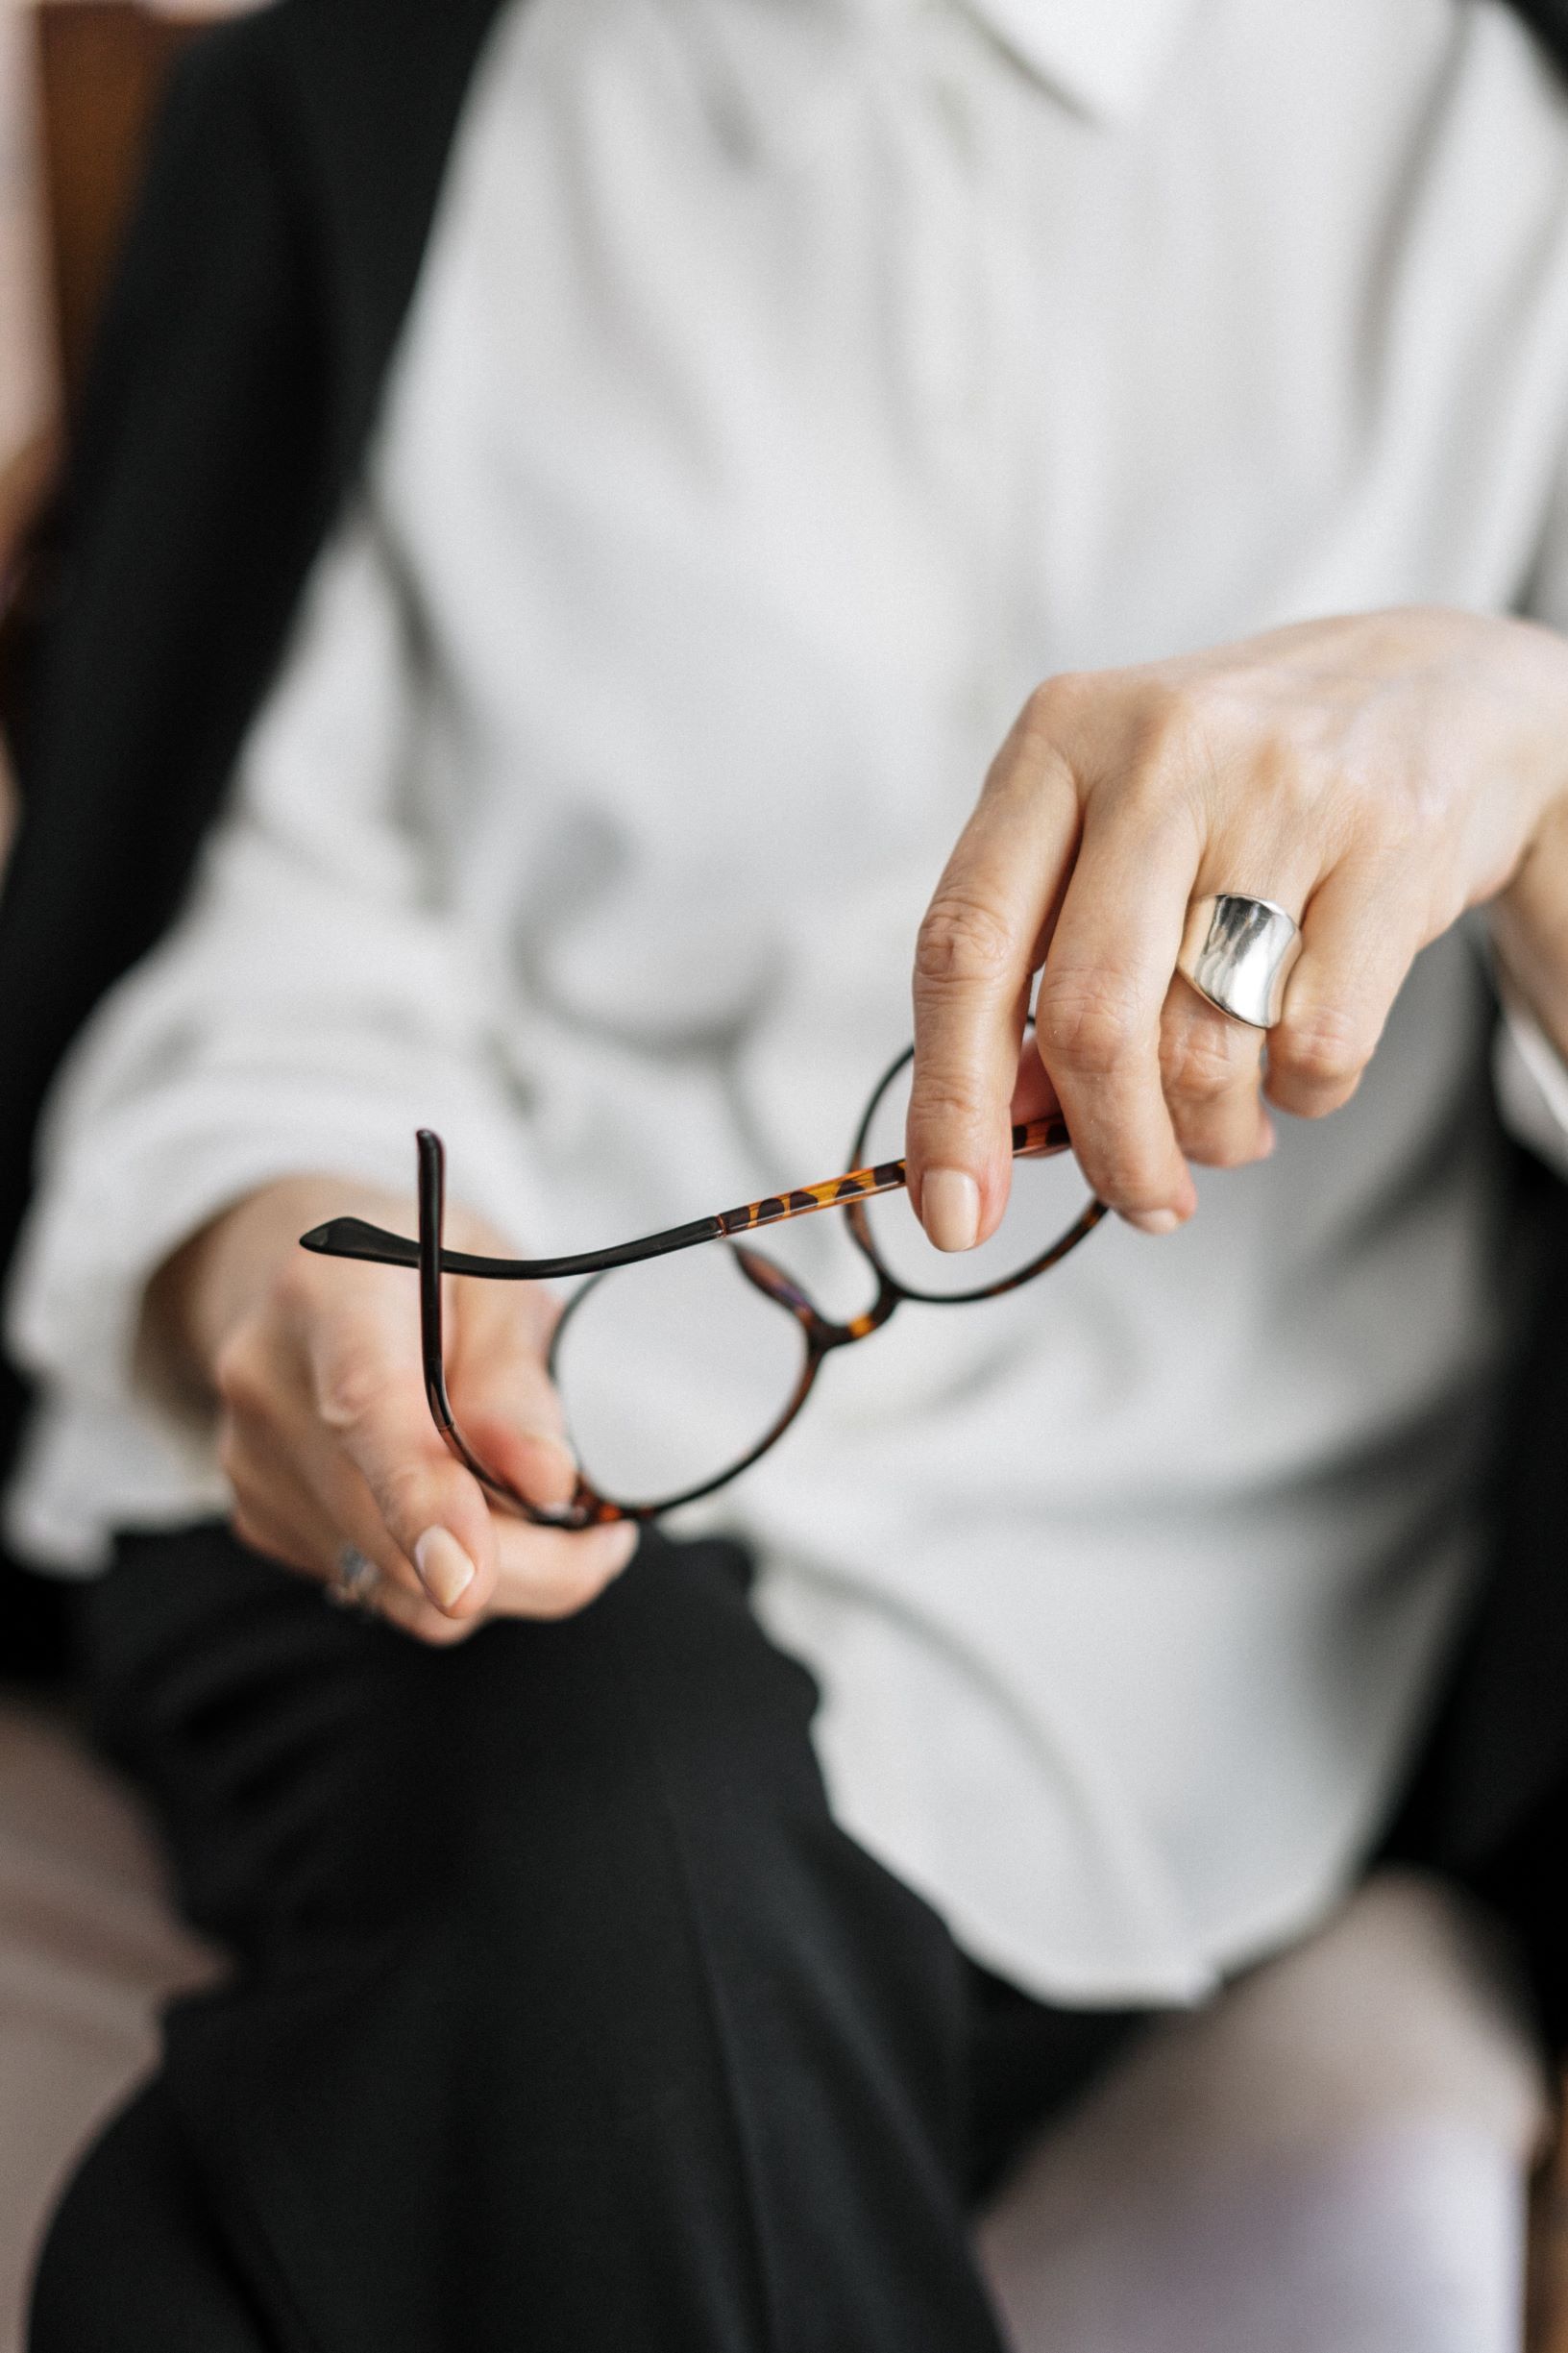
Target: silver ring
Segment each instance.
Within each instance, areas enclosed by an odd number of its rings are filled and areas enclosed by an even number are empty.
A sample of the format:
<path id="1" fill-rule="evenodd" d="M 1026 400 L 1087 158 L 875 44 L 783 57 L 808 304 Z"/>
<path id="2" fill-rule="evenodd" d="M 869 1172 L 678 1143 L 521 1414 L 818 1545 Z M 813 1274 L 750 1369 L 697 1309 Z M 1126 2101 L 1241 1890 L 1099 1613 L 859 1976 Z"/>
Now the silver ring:
<path id="1" fill-rule="evenodd" d="M 1281 1019 L 1286 983 L 1302 948 L 1300 929 L 1289 914 L 1276 903 L 1237 894 L 1222 894 L 1194 900 L 1189 907 L 1177 968 L 1201 995 L 1230 1017 L 1255 1028 L 1269 1029 Z"/>
<path id="2" fill-rule="evenodd" d="M 331 1576 L 324 1587 L 324 1598 L 332 1607 L 373 1613 L 376 1595 L 381 1582 L 380 1572 L 372 1559 L 353 1544 L 345 1544 L 340 1551 Z"/>

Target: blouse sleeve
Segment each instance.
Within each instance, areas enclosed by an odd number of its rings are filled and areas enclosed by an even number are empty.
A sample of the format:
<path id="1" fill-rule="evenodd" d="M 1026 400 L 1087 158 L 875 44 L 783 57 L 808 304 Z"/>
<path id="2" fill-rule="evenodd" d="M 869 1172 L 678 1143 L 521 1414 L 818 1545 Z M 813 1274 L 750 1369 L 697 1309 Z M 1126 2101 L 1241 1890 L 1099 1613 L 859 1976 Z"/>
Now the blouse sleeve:
<path id="1" fill-rule="evenodd" d="M 521 1119 L 486 1034 L 486 1005 L 495 1001 L 463 931 L 444 906 L 440 847 L 418 825 L 408 786 L 429 691 L 395 565 L 364 510 L 349 518 L 318 563 L 278 680 L 251 731 L 228 808 L 211 835 L 184 913 L 163 942 L 109 995 L 61 1070 L 45 1115 L 37 1200 L 23 1239 L 10 1299 L 10 1345 L 51 1401 L 145 1419 L 156 1410 L 135 1388 L 134 1354 L 145 1285 L 172 1249 L 219 1211 L 267 1181 L 303 1172 L 335 1173 L 412 1191 L 415 1126 L 435 1125 L 459 1153 L 465 1199 L 520 1240 L 528 1224 Z"/>

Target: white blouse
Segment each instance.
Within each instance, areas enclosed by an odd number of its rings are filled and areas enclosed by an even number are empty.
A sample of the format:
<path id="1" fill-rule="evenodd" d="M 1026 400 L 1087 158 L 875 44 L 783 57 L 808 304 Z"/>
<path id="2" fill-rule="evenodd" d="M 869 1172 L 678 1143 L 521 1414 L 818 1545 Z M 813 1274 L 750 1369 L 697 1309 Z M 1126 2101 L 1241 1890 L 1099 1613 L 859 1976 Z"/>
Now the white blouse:
<path id="1" fill-rule="evenodd" d="M 1420 600 L 1568 620 L 1568 107 L 1515 19 L 1481 0 L 529 0 L 502 15 L 473 90 L 364 480 L 316 572 L 183 920 L 100 1011 L 58 1084 L 10 1328 L 46 1398 L 11 1507 L 16 1539 L 65 1569 L 100 1565 L 113 1526 L 175 1523 L 223 1504 L 208 1432 L 183 1429 L 135 1385 L 137 1299 L 168 1249 L 225 1202 L 284 1171 L 334 1170 L 407 1187 L 416 1123 L 446 1134 L 453 1188 L 535 1251 L 587 1248 L 839 1170 L 869 1084 L 904 1039 L 915 923 L 990 757 L 1029 686 L 1053 671 L 1161 655 L 1304 616 Z M 972 1311 L 915 1309 L 828 1368 L 796 1431 L 693 1522 L 739 1529 L 761 1557 L 759 1607 L 823 1681 L 818 1744 L 839 1818 L 943 1911 L 971 1951 L 1041 1994 L 1089 2002 L 1182 2000 L 1314 1919 L 1347 1883 L 1386 1805 L 1479 1552 L 1477 1481 L 1508 1320 L 1488 993 L 1469 925 L 1418 961 L 1361 1093 L 1327 1123 L 1288 1122 L 1266 1166 L 1201 1177 L 1198 1218 L 1170 1241 L 1109 1226 L 1035 1287 Z M 1507 1108 L 1561 1151 L 1541 1095 L 1563 1078 L 1537 1037 L 1505 1043 Z M 823 1219 L 778 1243 L 849 1294 Z"/>

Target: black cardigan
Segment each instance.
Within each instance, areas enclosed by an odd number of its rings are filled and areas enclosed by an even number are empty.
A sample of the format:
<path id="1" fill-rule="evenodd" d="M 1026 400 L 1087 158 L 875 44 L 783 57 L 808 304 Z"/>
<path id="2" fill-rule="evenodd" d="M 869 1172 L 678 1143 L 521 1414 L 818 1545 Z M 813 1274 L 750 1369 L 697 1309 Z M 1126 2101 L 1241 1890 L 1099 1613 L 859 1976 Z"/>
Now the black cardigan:
<path id="1" fill-rule="evenodd" d="M 0 899 L 0 1254 L 9 1257 L 31 1183 L 32 1139 L 49 1079 L 82 1022 L 108 988 L 155 942 L 180 904 L 196 853 L 276 665 L 304 578 L 361 462 L 473 68 L 502 0 L 283 0 L 204 37 L 177 65 L 75 432 L 72 480 L 57 520 L 53 601 L 25 654 L 16 749 L 24 814 Z M 1498 1476 L 1498 1558 L 1461 1654 L 1422 1786 L 1443 1848 L 1470 1854 L 1491 1846 L 1568 1760 L 1568 1585 L 1562 1531 L 1568 1467 L 1568 1196 L 1540 1179 L 1523 1189 L 1520 1215 L 1550 1229 L 1534 1336 Z M 1568 66 L 1568 0 L 1517 0 L 1560 61 Z"/>

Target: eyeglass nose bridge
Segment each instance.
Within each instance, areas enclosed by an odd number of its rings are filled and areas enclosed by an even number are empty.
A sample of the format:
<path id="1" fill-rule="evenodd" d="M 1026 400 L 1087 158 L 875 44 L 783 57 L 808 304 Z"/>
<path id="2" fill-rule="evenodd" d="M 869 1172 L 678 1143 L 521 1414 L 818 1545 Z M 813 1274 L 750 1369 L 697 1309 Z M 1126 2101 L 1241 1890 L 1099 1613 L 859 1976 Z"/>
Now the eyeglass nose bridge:
<path id="1" fill-rule="evenodd" d="M 728 1246 L 745 1278 L 763 1295 L 792 1312 L 809 1333 L 824 1323 L 820 1312 L 803 1287 L 776 1262 L 759 1250 L 731 1242 Z"/>
<path id="2" fill-rule="evenodd" d="M 870 1309 L 841 1324 L 825 1317 L 796 1279 L 761 1251 L 733 1243 L 729 1245 L 746 1278 L 765 1296 L 795 1315 L 806 1333 L 810 1354 L 815 1360 L 870 1335 L 888 1321 L 903 1297 L 898 1287 L 873 1261 L 879 1288 Z"/>

